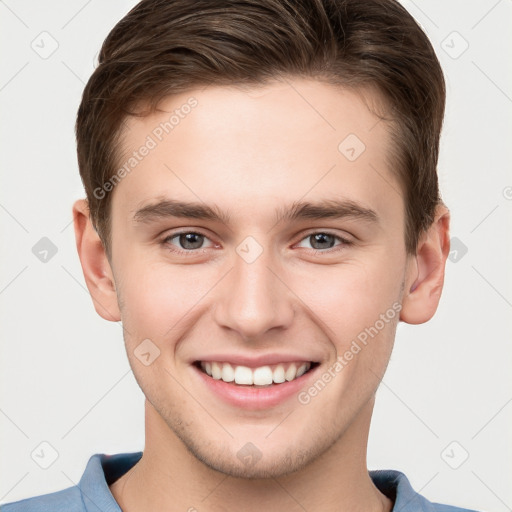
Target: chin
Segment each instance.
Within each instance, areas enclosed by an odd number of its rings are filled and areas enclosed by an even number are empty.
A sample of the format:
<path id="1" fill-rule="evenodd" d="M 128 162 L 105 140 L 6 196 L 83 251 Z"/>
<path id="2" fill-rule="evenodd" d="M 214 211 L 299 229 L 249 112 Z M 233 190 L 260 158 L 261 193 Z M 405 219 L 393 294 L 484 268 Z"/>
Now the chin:
<path id="1" fill-rule="evenodd" d="M 233 437 L 226 435 L 223 439 L 217 438 L 211 439 L 212 432 L 194 428 L 173 428 L 175 433 L 189 453 L 210 469 L 234 478 L 253 479 L 266 479 L 282 477 L 301 470 L 309 465 L 328 450 L 336 441 L 336 434 L 323 431 L 321 435 L 313 436 L 305 431 L 295 439 L 291 439 L 290 430 L 284 428 L 279 432 L 273 432 L 270 436 L 267 427 L 261 435 L 250 436 L 246 430 L 241 429 L 240 434 Z M 298 429 L 293 429 L 296 436 Z"/>
<path id="2" fill-rule="evenodd" d="M 261 454 L 261 458 L 257 459 L 258 455 L 245 460 L 235 451 L 230 455 L 225 450 L 221 453 L 215 454 L 208 450 L 207 453 L 196 452 L 192 450 L 193 455 L 211 469 L 230 477 L 248 479 L 265 479 L 278 478 L 293 473 L 302 469 L 317 457 L 309 451 L 302 451 L 288 448 L 285 453 L 279 454 L 273 453 L 266 455 Z"/>

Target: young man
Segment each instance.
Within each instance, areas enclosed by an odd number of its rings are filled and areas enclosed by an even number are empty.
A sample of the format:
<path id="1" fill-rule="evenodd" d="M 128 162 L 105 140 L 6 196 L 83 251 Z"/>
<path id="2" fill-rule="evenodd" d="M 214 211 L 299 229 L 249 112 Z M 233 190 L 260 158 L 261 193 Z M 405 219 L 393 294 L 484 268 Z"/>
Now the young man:
<path id="1" fill-rule="evenodd" d="M 445 96 L 442 71 L 428 39 L 409 14 L 395 0 L 195 0 L 143 0 L 111 31 L 101 50 L 100 63 L 87 84 L 77 117 L 78 164 L 88 197 L 73 206 L 77 248 L 96 312 L 109 321 L 122 321 L 127 354 L 135 376 L 146 397 L 146 445 L 143 453 L 92 456 L 78 487 L 5 505 L 3 511 L 261 511 L 453 511 L 462 509 L 431 503 L 412 489 L 405 475 L 396 471 L 367 471 L 366 447 L 375 394 L 390 357 L 398 321 L 419 325 L 434 316 L 440 298 L 449 246 L 449 214 L 439 195 L 436 170 Z"/>

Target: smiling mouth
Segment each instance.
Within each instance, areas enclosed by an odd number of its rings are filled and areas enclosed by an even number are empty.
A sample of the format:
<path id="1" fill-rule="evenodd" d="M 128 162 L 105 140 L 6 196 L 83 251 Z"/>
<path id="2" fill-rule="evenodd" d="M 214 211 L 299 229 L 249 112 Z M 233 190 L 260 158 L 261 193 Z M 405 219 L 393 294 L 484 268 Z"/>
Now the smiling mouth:
<path id="1" fill-rule="evenodd" d="M 249 387 L 267 387 L 293 381 L 301 377 L 320 364 L 317 362 L 306 362 L 302 361 L 282 363 L 252 368 L 245 366 L 231 364 L 227 362 L 207 361 L 195 361 L 194 364 L 198 369 L 215 380 L 220 380 L 235 385 Z"/>

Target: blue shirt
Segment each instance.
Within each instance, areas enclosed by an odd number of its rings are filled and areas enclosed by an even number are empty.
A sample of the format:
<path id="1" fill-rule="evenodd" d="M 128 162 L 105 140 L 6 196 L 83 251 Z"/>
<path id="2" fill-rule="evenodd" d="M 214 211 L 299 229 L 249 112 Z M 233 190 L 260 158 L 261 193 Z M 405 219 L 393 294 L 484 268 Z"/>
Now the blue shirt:
<path id="1" fill-rule="evenodd" d="M 85 471 L 77 485 L 60 491 L 30 498 L 6 504 L 0 506 L 0 512 L 122 512 L 110 491 L 109 486 L 138 462 L 142 456 L 142 452 L 134 452 L 111 455 L 95 454 L 89 460 Z M 368 472 L 377 488 L 394 502 L 393 512 L 475 512 L 466 509 L 445 505 L 432 503 L 414 491 L 404 473 L 392 470 L 378 470 Z"/>

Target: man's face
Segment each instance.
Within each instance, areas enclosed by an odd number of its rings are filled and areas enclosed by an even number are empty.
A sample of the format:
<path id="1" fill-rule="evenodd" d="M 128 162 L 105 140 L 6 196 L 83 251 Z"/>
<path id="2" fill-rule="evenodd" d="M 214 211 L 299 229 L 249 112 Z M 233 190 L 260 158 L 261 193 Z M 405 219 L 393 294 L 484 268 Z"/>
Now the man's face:
<path id="1" fill-rule="evenodd" d="M 404 207 L 401 189 L 388 164 L 389 133 L 357 94 L 315 81 L 294 80 L 246 90 L 224 87 L 199 89 L 166 100 L 156 114 L 143 118 L 130 118 L 124 134 L 122 167 L 137 150 L 137 162 L 112 192 L 112 268 L 124 327 L 126 348 L 134 374 L 150 404 L 150 420 L 156 428 L 168 427 L 200 461 L 222 472 L 241 476 L 278 476 L 305 466 L 370 420 L 373 397 L 391 353 L 408 266 L 404 240 Z M 219 218 L 171 215 L 173 202 L 189 203 L 219 214 Z M 230 381 L 234 370 L 237 379 L 274 377 L 279 382 L 264 388 L 222 381 L 216 371 Z M 296 379 L 290 365 L 314 362 L 310 370 Z M 213 364 L 213 376 L 206 375 L 199 363 Z M 340 209 L 340 216 L 330 215 L 323 208 Z M 165 125 L 175 109 L 179 111 L 169 125 Z"/>

